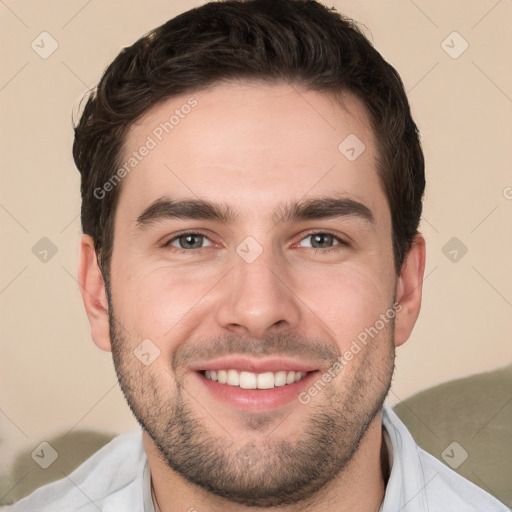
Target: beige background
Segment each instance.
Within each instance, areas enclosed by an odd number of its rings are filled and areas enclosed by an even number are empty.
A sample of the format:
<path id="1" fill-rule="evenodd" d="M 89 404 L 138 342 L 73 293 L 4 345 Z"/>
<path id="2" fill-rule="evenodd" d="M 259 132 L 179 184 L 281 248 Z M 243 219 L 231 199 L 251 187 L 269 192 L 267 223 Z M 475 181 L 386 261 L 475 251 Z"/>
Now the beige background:
<path id="1" fill-rule="evenodd" d="M 187 1 L 7 0 L 0 2 L 1 45 L 0 94 L 1 165 L 0 214 L 2 245 L 0 272 L 1 341 L 0 378 L 0 473 L 6 471 L 16 451 L 31 448 L 56 434 L 87 427 L 118 433 L 137 428 L 116 384 L 110 356 L 93 346 L 75 278 L 80 224 L 79 176 L 71 157 L 72 132 L 71 115 L 85 91 L 96 84 L 105 67 L 123 47 L 132 44 L 140 35 L 199 2 Z M 512 74 L 510 66 L 512 3 L 507 0 L 440 1 L 412 0 L 354 2 L 350 1 L 327 2 L 363 23 L 377 48 L 401 73 L 424 141 L 428 182 L 422 231 L 427 239 L 428 253 L 423 307 L 420 319 L 409 342 L 399 350 L 396 375 L 390 397 L 393 404 L 420 390 L 451 379 L 499 367 L 511 361 L 511 322 L 512 298 L 511 259 L 512 177 L 510 163 L 512 111 Z M 455 30 L 470 44 L 467 50 L 455 60 L 444 51 L 441 43 Z M 50 33 L 60 46 L 45 60 L 30 47 L 43 30 Z M 44 264 L 33 254 L 32 247 L 43 237 L 48 237 L 59 251 Z M 442 249 L 455 236 L 469 249 L 458 262 L 451 262 Z M 461 48 L 462 40 L 451 37 L 446 42 L 455 52 Z"/>

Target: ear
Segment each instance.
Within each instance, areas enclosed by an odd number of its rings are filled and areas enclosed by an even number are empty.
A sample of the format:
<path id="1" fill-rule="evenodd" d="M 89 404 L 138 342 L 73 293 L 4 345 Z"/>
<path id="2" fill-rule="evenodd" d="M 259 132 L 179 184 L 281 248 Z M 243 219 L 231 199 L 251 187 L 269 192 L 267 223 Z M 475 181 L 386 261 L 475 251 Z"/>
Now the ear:
<path id="1" fill-rule="evenodd" d="M 81 294 L 91 328 L 91 335 L 95 344 L 104 351 L 111 351 L 108 311 L 108 304 L 103 276 L 99 267 L 92 237 L 88 235 L 82 235 L 80 242 L 79 255 L 78 281 Z"/>
<path id="2" fill-rule="evenodd" d="M 405 258 L 397 284 L 396 297 L 397 309 L 395 324 L 395 345 L 399 346 L 406 342 L 410 335 L 420 312 L 426 253 L 425 248 L 425 241 L 422 235 L 418 234 L 414 238 L 412 246 Z"/>

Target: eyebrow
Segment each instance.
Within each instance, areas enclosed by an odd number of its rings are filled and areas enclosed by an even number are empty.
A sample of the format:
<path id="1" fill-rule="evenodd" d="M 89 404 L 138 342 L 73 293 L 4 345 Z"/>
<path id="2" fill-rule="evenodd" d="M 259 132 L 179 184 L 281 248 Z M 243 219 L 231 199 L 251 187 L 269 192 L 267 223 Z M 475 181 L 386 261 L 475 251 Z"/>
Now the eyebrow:
<path id="1" fill-rule="evenodd" d="M 137 217 L 135 227 L 138 231 L 163 221 L 172 219 L 211 220 L 229 224 L 233 224 L 240 220 L 241 216 L 228 204 L 212 202 L 200 199 L 190 199 L 174 200 L 167 197 L 163 197 L 156 200 Z M 280 206 L 273 211 L 273 219 L 276 224 L 296 221 L 315 220 L 331 218 L 354 217 L 374 225 L 375 218 L 371 210 L 363 204 L 350 198 L 330 197 L 331 196 L 312 199 L 305 201 L 290 203 Z"/>

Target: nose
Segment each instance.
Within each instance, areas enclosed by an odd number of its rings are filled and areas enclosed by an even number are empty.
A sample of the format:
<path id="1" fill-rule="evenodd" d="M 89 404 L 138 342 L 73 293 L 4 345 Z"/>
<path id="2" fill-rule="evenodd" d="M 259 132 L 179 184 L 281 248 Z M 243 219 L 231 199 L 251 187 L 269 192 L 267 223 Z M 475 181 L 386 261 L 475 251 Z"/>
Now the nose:
<path id="1" fill-rule="evenodd" d="M 229 274 L 228 281 L 225 285 L 221 304 L 218 310 L 218 321 L 221 327 L 233 333 L 245 335 L 256 338 L 260 338 L 267 334 L 283 331 L 292 330 L 298 327 L 301 318 L 300 299 L 294 292 L 289 270 L 284 262 L 280 265 L 272 258 L 263 254 L 252 263 L 248 263 L 238 256 L 235 259 L 235 267 Z"/>

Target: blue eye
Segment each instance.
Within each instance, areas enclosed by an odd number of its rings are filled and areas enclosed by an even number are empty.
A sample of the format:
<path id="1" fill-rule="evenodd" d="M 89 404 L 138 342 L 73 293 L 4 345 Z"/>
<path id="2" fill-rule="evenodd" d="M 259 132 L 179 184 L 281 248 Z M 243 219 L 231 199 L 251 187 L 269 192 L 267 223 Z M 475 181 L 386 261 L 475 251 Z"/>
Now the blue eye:
<path id="1" fill-rule="evenodd" d="M 325 253 L 335 249 L 339 246 L 344 246 L 348 245 L 344 240 L 332 234 L 324 232 L 314 232 L 303 237 L 297 246 L 302 247 L 311 248 Z M 163 247 L 172 247 L 178 250 L 186 251 L 199 250 L 213 245 L 212 241 L 205 235 L 195 232 L 188 232 L 176 236 L 165 243 Z"/>
<path id="2" fill-rule="evenodd" d="M 299 244 L 299 246 L 306 247 L 310 247 L 316 249 L 330 249 L 336 246 L 345 244 L 345 242 L 339 238 L 331 234 L 327 233 L 318 232 L 316 233 L 312 233 L 303 238 Z M 300 245 L 307 240 L 310 239 L 309 245 Z"/>
<path id="3" fill-rule="evenodd" d="M 184 233 L 168 241 L 164 246 L 171 246 L 186 250 L 191 249 L 200 249 L 204 247 L 212 245 L 211 241 L 204 235 L 197 233 Z M 202 245 L 206 242 L 206 245 Z"/>

